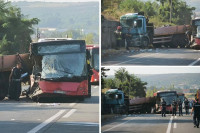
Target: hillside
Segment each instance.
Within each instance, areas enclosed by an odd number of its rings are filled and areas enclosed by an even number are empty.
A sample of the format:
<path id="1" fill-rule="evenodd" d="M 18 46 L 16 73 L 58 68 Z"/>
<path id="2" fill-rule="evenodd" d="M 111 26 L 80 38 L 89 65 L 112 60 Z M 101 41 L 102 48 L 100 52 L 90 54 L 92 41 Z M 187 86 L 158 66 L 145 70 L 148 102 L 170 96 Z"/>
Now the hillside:
<path id="1" fill-rule="evenodd" d="M 164 87 L 162 86 L 166 87 L 173 86 L 177 88 L 192 89 L 196 88 L 200 88 L 200 83 L 198 79 L 199 79 L 200 75 L 200 74 L 188 73 L 184 74 L 164 74 L 148 75 L 135 75 L 141 78 L 141 80 L 142 80 L 148 83 L 147 87 L 148 86 L 151 86 Z"/>
<path id="2" fill-rule="evenodd" d="M 17 6 L 21 8 L 22 13 L 26 15 L 31 18 L 36 17 L 40 19 L 41 20 L 38 26 L 40 28 L 56 28 L 61 31 L 75 29 L 83 29 L 84 33 L 88 33 L 92 32 L 97 34 L 99 29 L 98 30 L 99 24 L 99 6 L 98 2 L 71 2 L 59 3 L 53 2 L 55 3 L 47 2 L 26 2 L 22 1 L 24 2 L 12 2 L 12 4 Z"/>

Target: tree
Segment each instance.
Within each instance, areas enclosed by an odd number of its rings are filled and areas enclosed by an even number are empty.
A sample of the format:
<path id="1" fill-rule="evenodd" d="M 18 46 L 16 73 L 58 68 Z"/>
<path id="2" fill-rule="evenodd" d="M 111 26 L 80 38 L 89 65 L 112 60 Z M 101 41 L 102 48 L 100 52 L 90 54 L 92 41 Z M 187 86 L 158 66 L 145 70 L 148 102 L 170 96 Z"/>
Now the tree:
<path id="1" fill-rule="evenodd" d="M 125 68 L 119 68 L 119 70 L 115 71 L 115 78 L 119 79 L 120 81 L 121 82 L 125 82 L 123 81 L 127 80 L 127 76 L 129 76 L 128 71 L 127 72 Z"/>
<path id="2" fill-rule="evenodd" d="M 27 16 L 23 15 L 21 12 L 20 8 L 13 6 L 8 2 L 0 1 L 0 32 L 0 53 L 4 54 L 8 54 L 23 53 L 28 52 L 28 49 L 31 42 L 31 34 L 33 34 L 33 25 L 38 24 L 39 20 L 39 19 L 36 18 L 28 19 Z"/>

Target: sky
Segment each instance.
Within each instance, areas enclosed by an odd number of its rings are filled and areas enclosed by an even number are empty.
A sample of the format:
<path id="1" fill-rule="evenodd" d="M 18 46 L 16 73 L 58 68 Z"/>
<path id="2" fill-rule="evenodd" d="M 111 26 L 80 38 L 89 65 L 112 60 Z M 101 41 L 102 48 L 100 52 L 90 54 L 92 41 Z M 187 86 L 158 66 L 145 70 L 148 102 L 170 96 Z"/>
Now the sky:
<path id="1" fill-rule="evenodd" d="M 13 2 L 24 1 L 32 2 L 35 1 L 50 2 L 86 2 L 95 1 L 95 2 L 100 0 L 7 0 Z M 5 1 L 6 1 L 6 0 L 5 0 Z"/>
<path id="2" fill-rule="evenodd" d="M 195 66 L 191 67 L 160 67 L 146 66 L 148 67 L 138 66 L 140 67 L 134 66 L 136 67 L 125 67 L 127 71 L 131 74 L 171 74 L 175 73 L 173 74 L 182 73 L 200 73 L 200 68 L 198 67 L 193 67 Z M 106 68 L 110 68 L 110 71 L 106 72 L 107 75 L 114 75 L 116 69 L 117 70 L 121 67 L 104 67 Z"/>

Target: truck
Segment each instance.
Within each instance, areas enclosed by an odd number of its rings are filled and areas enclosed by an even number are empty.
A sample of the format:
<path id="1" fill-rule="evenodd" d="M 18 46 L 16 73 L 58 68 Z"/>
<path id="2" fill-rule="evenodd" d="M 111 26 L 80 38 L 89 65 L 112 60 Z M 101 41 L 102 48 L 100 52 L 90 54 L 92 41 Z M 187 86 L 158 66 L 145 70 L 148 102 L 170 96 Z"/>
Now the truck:
<path id="1" fill-rule="evenodd" d="M 103 113 L 111 113 L 122 114 L 139 113 L 150 113 L 154 110 L 155 106 L 155 98 L 153 97 L 144 97 L 131 99 L 127 96 L 126 96 L 122 90 L 118 89 L 109 89 L 105 94 L 103 98 Z"/>
<path id="2" fill-rule="evenodd" d="M 122 28 L 122 35 L 131 34 L 131 38 L 130 41 L 128 41 L 125 39 L 128 44 L 126 44 L 130 46 L 143 47 L 148 47 L 153 42 L 154 28 L 153 23 L 149 23 L 147 18 L 144 16 L 144 12 L 141 12 L 137 13 L 129 13 L 124 15 L 120 17 L 120 24 Z"/>
<path id="3" fill-rule="evenodd" d="M 41 98 L 46 97 L 75 97 L 82 101 L 86 97 L 91 97 L 91 86 L 89 85 L 88 76 L 87 64 L 86 47 L 84 40 L 62 40 L 60 41 L 52 41 L 32 43 L 30 45 L 30 53 L 23 55 L 0 56 L 5 60 L 1 60 L 2 64 L 1 73 L 1 77 L 0 81 L 1 85 L 1 91 L 0 95 L 2 100 L 8 93 L 8 78 L 12 68 L 18 60 L 23 61 L 26 66 L 29 66 L 30 70 L 29 75 L 29 82 L 30 86 L 27 91 L 27 95 L 33 100 L 37 101 Z"/>
<path id="4" fill-rule="evenodd" d="M 178 25 L 172 26 L 169 25 L 160 27 L 154 29 L 153 46 L 156 47 L 161 47 L 163 44 L 165 47 L 178 48 L 176 47 L 185 48 L 188 44 L 188 40 L 186 34 L 186 32 L 190 30 L 190 25 Z"/>
<path id="5" fill-rule="evenodd" d="M 161 47 L 163 44 L 165 47 L 178 48 L 176 47 L 180 47 L 182 48 L 187 46 L 188 42 L 188 41 L 187 37 L 185 33 L 189 30 L 190 30 L 190 25 L 183 25 L 169 26 L 171 25 L 159 27 L 155 28 L 153 23 L 149 23 L 148 17 L 146 17 L 144 16 L 144 12 L 141 12 L 137 13 L 128 13 L 120 17 L 120 25 L 122 28 L 122 33 L 125 37 L 127 33 L 131 35 L 131 37 L 130 41 L 126 41 L 128 40 L 124 37 L 125 42 L 128 43 L 129 46 L 138 47 L 143 47 L 141 48 L 148 47 L 151 43 L 156 48 Z"/>

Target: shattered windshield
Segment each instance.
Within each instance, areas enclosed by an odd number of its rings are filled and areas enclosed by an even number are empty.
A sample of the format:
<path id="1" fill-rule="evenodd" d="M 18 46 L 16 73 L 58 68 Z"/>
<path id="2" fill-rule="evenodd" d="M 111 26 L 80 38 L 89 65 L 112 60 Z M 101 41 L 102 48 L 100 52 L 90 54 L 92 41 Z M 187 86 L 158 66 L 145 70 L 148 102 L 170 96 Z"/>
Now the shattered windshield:
<path id="1" fill-rule="evenodd" d="M 133 26 L 133 19 L 128 19 L 122 18 L 120 21 L 120 22 L 123 27 L 127 27 L 132 28 Z"/>
<path id="2" fill-rule="evenodd" d="M 66 54 L 50 55 L 44 55 L 42 61 L 42 73 L 41 78 L 44 79 L 59 78 L 66 77 L 71 78 L 75 76 L 86 76 L 86 71 L 87 71 L 85 66 L 86 62 L 86 58 L 85 53 L 70 53 Z"/>

